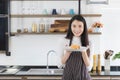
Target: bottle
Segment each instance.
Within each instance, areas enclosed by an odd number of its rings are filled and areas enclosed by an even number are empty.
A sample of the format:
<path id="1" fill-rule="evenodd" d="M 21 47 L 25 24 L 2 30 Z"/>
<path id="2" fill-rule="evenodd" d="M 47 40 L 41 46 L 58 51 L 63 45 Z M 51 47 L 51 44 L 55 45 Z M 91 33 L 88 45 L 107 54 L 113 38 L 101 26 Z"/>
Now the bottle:
<path id="1" fill-rule="evenodd" d="M 96 54 L 94 54 L 93 57 L 93 71 L 96 71 Z"/>
<path id="2" fill-rule="evenodd" d="M 28 32 L 28 28 L 24 28 L 24 33 L 27 33 Z"/>
<path id="3" fill-rule="evenodd" d="M 39 30 L 40 28 L 39 32 L 44 32 L 45 30 L 45 24 L 39 24 Z"/>
<path id="4" fill-rule="evenodd" d="M 32 31 L 33 33 L 37 32 L 37 25 L 38 24 L 34 23 L 32 25 Z"/>
<path id="5" fill-rule="evenodd" d="M 99 53 L 98 56 L 98 71 L 101 71 L 101 57 Z"/>
<path id="6" fill-rule="evenodd" d="M 49 24 L 51 24 L 51 20 L 49 19 L 47 19 L 45 23 L 45 32 L 49 32 L 49 29 L 51 25 Z"/>

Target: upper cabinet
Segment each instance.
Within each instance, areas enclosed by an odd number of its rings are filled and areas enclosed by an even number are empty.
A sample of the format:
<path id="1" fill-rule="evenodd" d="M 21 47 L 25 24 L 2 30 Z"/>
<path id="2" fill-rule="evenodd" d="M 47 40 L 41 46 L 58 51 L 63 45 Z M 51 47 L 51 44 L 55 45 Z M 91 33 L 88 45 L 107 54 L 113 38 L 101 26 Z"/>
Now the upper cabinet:
<path id="1" fill-rule="evenodd" d="M 7 14 L 8 14 L 8 0 L 0 0 L 0 15 L 4 14 L 2 15 Z"/>
<path id="2" fill-rule="evenodd" d="M 8 56 L 8 33 L 9 19 L 9 0 L 0 0 L 0 53 L 5 53 L 5 51 Z"/>

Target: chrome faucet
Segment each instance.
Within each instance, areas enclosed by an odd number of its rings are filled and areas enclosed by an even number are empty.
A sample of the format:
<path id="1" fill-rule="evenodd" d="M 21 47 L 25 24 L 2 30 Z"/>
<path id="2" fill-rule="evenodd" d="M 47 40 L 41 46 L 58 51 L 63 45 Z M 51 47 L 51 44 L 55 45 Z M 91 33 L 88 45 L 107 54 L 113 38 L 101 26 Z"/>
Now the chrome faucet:
<path id="1" fill-rule="evenodd" d="M 48 50 L 47 57 L 47 68 L 46 66 L 47 70 L 49 68 L 48 65 L 48 58 L 49 54 L 53 52 L 53 53 L 57 53 L 55 52 L 57 51 L 51 50 L 49 52 Z"/>

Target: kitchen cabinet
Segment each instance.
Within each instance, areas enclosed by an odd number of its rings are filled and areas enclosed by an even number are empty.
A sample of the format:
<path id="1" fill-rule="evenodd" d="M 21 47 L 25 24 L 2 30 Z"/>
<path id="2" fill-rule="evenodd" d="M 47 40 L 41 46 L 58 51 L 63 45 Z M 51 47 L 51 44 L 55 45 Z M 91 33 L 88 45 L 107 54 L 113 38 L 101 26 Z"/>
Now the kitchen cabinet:
<path id="1" fill-rule="evenodd" d="M 0 80 L 61 80 L 62 78 L 62 74 L 39 74 L 36 72 L 37 73 L 33 72 L 35 73 L 30 72 L 32 73 L 27 73 L 26 70 L 25 71 L 21 71 L 14 74 L 0 74 Z M 106 73 L 103 71 L 100 73 L 94 73 L 92 72 L 90 73 L 92 80 L 120 80 L 120 73 L 119 75 L 120 72 L 118 71 L 119 72 L 113 71 L 108 72 L 110 73 Z"/>
<path id="2" fill-rule="evenodd" d="M 61 80 L 62 78 L 62 76 L 36 76 L 30 75 L 32 76 L 0 76 L 0 80 Z M 97 76 L 92 76 L 92 80 L 120 80 L 120 77 L 116 77 L 104 76 L 99 76 L 95 75 Z"/>
<path id="3" fill-rule="evenodd" d="M 49 77 L 47 76 L 41 77 L 43 76 L 39 77 L 26 77 L 27 80 L 61 80 L 63 78 L 59 76 L 54 76 L 50 77 L 49 75 Z M 110 76 L 106 76 L 108 77 L 104 76 L 105 77 L 101 76 L 103 77 L 97 76 L 96 77 L 92 77 L 92 80 L 110 80 Z"/>
<path id="4" fill-rule="evenodd" d="M 61 80 L 61 76 L 26 76 L 26 79 L 29 80 Z M 25 77 L 24 78 L 25 80 Z"/>
<path id="5" fill-rule="evenodd" d="M 22 77 L 14 76 L 0 76 L 0 80 L 22 80 Z"/>
<path id="6" fill-rule="evenodd" d="M 120 80 L 120 76 L 111 76 L 111 80 Z"/>
<path id="7" fill-rule="evenodd" d="M 8 45 L 9 47 L 9 26 L 10 28 L 9 21 L 10 23 L 9 19 L 10 21 L 9 16 L 10 8 L 9 10 L 10 6 L 10 1 L 8 0 L 0 0 L 0 53 L 6 53 L 7 56 L 10 56 L 9 49 Z"/>
<path id="8" fill-rule="evenodd" d="M 92 75 L 92 80 L 110 80 L 110 76 L 95 76 L 93 77 Z"/>

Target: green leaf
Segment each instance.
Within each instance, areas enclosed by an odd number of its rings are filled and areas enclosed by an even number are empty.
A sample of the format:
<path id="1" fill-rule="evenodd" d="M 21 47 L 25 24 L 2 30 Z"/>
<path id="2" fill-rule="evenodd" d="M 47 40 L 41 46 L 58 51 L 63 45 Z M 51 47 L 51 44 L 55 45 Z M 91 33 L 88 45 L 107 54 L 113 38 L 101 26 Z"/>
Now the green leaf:
<path id="1" fill-rule="evenodd" d="M 116 53 L 113 57 L 112 60 L 119 59 L 120 59 L 120 52 Z"/>

